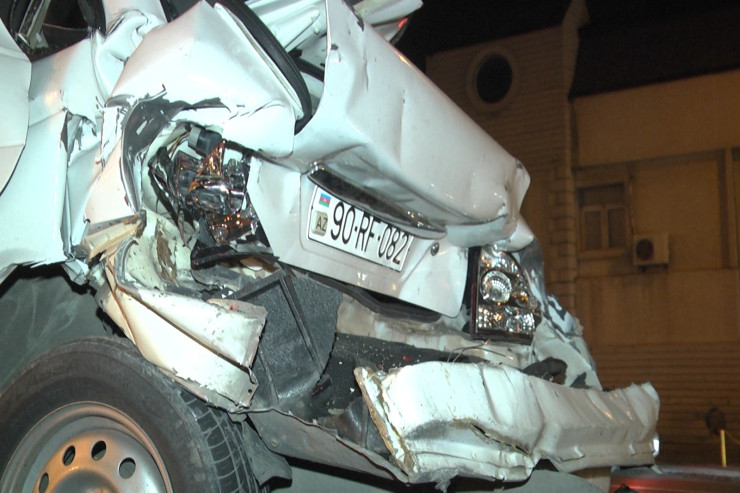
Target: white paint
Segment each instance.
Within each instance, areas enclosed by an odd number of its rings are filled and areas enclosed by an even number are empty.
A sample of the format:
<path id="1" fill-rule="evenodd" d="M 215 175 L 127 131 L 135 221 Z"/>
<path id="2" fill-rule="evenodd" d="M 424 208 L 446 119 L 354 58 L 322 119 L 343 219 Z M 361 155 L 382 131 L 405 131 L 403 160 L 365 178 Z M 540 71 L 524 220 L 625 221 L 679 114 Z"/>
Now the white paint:
<path id="1" fill-rule="evenodd" d="M 313 38 L 316 34 L 326 32 L 326 22 L 324 0 L 295 0 L 288 2 L 281 0 L 257 0 L 249 3 L 250 8 L 254 11 L 269 28 L 280 44 L 290 51 L 299 46 L 304 42 Z"/>
<path id="2" fill-rule="evenodd" d="M 415 238 L 406 257 L 404 271 L 397 272 L 389 268 L 362 260 L 350 254 L 308 239 L 306 232 L 311 202 L 315 186 L 297 171 L 289 168 L 263 163 L 252 166 L 248 186 L 248 192 L 275 253 L 282 261 L 310 271 L 317 272 L 348 283 L 395 297 L 454 317 L 459 312 L 467 274 L 467 250 L 450 244 L 445 238 L 438 240 L 440 247 L 437 256 L 429 253 L 434 240 Z"/>
<path id="3" fill-rule="evenodd" d="M 136 12 L 139 14 L 155 20 L 160 24 L 164 24 L 166 19 L 160 3 L 147 0 L 103 0 L 102 2 L 106 21 L 106 25 L 108 32 L 114 23 L 118 22 L 122 16 L 129 12 Z"/>
<path id="4" fill-rule="evenodd" d="M 248 370 L 254 358 L 267 314 L 264 308 L 233 300 L 201 300 L 169 292 L 165 289 L 177 281 L 168 278 L 178 275 L 170 270 L 176 263 L 178 258 L 161 256 L 164 251 L 175 252 L 186 247 L 177 241 L 177 228 L 168 221 L 149 213 L 146 227 L 138 239 L 128 237 L 117 244 L 112 240 L 121 236 L 121 228 L 116 225 L 104 244 L 108 244 L 105 272 L 108 287 L 100 293 L 101 306 L 134 343 L 148 360 L 182 380 L 197 383 L 196 392 L 200 386 L 226 398 L 239 410 L 247 407 L 257 386 Z"/>
<path id="5" fill-rule="evenodd" d="M 422 7 L 423 3 L 419 0 L 362 0 L 354 5 L 355 11 L 367 22 L 373 25 L 386 23 L 399 20 L 407 16 Z"/>
<path id="6" fill-rule="evenodd" d="M 139 99 L 161 94 L 165 100 L 173 102 L 183 101 L 189 104 L 196 105 L 208 100 L 217 101 L 228 109 L 230 115 L 219 122 L 221 129 L 235 142 L 251 149 L 259 150 L 271 156 L 286 156 L 292 151 L 294 119 L 301 116 L 301 106 L 295 93 L 272 63 L 266 59 L 254 38 L 219 5 L 213 8 L 203 1 L 176 19 L 146 36 L 137 49 L 127 61 L 121 76 L 112 91 L 112 96 Z"/>
<path id="7" fill-rule="evenodd" d="M 31 75 L 31 65 L 27 58 L 14 42 L 4 24 L 0 22 L 0 64 L 2 68 L 0 72 L 0 125 L 0 193 L 9 180 L 25 143 L 28 121 L 28 91 Z"/>
<path id="8" fill-rule="evenodd" d="M 580 469 L 614 465 L 640 465 L 654 462 L 652 444 L 658 412 L 658 396 L 650 383 L 607 392 L 570 388 L 526 375 L 511 367 L 480 364 L 428 362 L 392 370 L 387 373 L 357 367 L 355 374 L 373 418 L 396 462 L 413 482 L 433 481 L 442 482 L 460 474 L 516 481 L 527 479 L 539 459 L 548 459 L 560 470 L 568 472 Z"/>
<path id="9" fill-rule="evenodd" d="M 65 261 L 64 242 L 61 233 L 67 169 L 67 155 L 60 141 L 66 113 L 58 113 L 28 128 L 27 145 L 19 160 L 16 171 L 0 195 L 0 234 L 2 241 L 0 251 L 0 270 L 16 265 L 32 265 Z"/>
<path id="10" fill-rule="evenodd" d="M 296 137 L 295 152 L 286 163 L 304 171 L 310 163 L 320 162 L 352 182 L 367 187 L 412 211 L 420 212 L 438 223 L 458 226 L 494 223 L 480 238 L 476 236 L 476 244 L 490 243 L 510 237 L 517 228 L 518 210 L 529 181 L 526 171 L 443 93 L 370 27 L 361 27 L 352 11 L 340 0 L 327 0 L 329 27 L 326 43 L 329 48 L 325 63 L 324 91 L 317 112 L 308 124 Z M 470 246 L 463 230 L 450 239 L 459 246 Z"/>

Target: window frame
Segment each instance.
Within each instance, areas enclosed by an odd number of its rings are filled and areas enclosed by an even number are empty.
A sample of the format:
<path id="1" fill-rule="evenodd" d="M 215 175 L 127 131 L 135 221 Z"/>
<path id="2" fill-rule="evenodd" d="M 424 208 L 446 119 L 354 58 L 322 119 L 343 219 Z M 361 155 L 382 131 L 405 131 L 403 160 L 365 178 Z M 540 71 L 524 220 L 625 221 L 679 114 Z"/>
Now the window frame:
<path id="1" fill-rule="evenodd" d="M 631 251 L 632 234 L 629 190 L 629 181 L 626 170 L 619 169 L 610 171 L 600 170 L 592 175 L 586 172 L 577 177 L 575 191 L 575 204 L 577 211 L 577 257 L 583 259 L 594 259 L 618 257 L 628 255 Z M 619 185 L 622 189 L 622 201 L 604 201 L 603 203 L 583 205 L 582 193 L 586 190 Z M 586 221 L 586 214 L 598 211 L 600 215 L 600 242 L 601 248 L 595 249 L 586 249 L 587 238 Z M 609 212 L 622 209 L 624 228 L 624 244 L 620 246 L 610 246 Z"/>

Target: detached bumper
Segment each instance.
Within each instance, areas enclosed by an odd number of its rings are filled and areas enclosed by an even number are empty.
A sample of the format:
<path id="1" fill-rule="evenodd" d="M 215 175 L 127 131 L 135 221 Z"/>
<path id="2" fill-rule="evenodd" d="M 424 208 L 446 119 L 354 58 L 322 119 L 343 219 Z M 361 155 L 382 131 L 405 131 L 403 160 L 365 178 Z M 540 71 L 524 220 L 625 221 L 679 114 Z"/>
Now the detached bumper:
<path id="1" fill-rule="evenodd" d="M 356 368 L 355 373 L 372 417 L 395 461 L 414 483 L 432 481 L 441 483 L 457 475 L 499 479 L 513 481 L 527 479 L 539 459 L 548 459 L 560 470 L 568 472 L 599 466 L 648 464 L 654 461 L 652 443 L 658 415 L 659 403 L 657 393 L 649 383 L 608 392 L 566 387 L 529 376 L 509 367 L 475 364 L 428 362 L 388 372 L 374 372 L 367 368 Z"/>

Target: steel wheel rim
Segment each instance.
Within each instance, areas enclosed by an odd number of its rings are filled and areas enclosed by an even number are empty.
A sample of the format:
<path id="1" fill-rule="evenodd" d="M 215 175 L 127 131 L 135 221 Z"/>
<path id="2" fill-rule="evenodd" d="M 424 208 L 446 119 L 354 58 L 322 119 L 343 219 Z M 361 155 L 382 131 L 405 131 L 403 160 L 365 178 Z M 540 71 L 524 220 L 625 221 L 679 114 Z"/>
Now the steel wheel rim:
<path id="1" fill-rule="evenodd" d="M 172 487 L 162 458 L 153 442 L 141 428 L 128 416 L 115 408 L 96 402 L 81 402 L 60 407 L 41 419 L 24 437 L 11 458 L 0 486 L 1 491 L 19 491 L 39 493 L 61 493 L 91 490 L 116 492 L 131 491 L 172 492 Z"/>

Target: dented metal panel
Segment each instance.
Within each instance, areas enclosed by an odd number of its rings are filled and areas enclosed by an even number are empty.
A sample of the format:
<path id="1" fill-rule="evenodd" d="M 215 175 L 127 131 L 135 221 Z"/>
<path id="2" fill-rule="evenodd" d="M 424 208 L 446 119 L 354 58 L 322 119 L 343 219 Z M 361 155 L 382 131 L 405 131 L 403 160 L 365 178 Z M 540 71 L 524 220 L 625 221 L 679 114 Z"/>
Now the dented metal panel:
<path id="1" fill-rule="evenodd" d="M 188 279 L 178 280 L 183 271 L 178 264 L 187 258 L 186 246 L 178 241 L 178 233 L 174 225 L 151 214 L 147 225 L 138 238 L 130 237 L 112 246 L 114 252 L 108 252 L 105 273 L 107 284 L 98 294 L 99 302 L 105 311 L 137 346 L 145 357 L 175 377 L 196 393 L 205 397 L 231 410 L 239 410 L 248 407 L 257 385 L 248 369 L 255 356 L 259 339 L 267 314 L 264 308 L 236 300 L 208 299 L 203 300 L 174 292 L 178 286 L 185 287 Z M 218 399 L 218 394 L 229 400 Z"/>
<path id="2" fill-rule="evenodd" d="M 257 0 L 250 2 L 249 6 L 262 20 L 265 24 L 269 26 L 276 38 L 287 51 L 291 51 L 320 32 L 325 31 L 326 27 L 326 18 L 324 4 L 324 0 L 300 0 L 289 2 L 278 0 Z"/>
<path id="3" fill-rule="evenodd" d="M 135 12 L 145 15 L 147 18 L 155 20 L 160 24 L 164 24 L 166 19 L 160 2 L 147 0 L 102 0 L 103 7 L 108 27 L 119 20 L 121 16 L 125 16 L 127 12 Z"/>
<path id="4" fill-rule="evenodd" d="M 89 38 L 53 55 L 34 62 L 30 93 L 30 126 L 47 118 L 51 115 L 66 111 L 94 122 L 100 118 L 100 108 L 107 95 L 99 90 L 96 79 L 96 68 L 93 63 L 93 55 L 95 46 Z"/>
<path id="5" fill-rule="evenodd" d="M 219 4 L 214 7 L 200 1 L 197 5 L 172 22 L 148 34 L 129 59 L 112 93 L 113 97 L 139 99 L 160 95 L 171 103 L 183 102 L 189 105 L 224 107 L 228 112 L 217 113 L 218 120 L 207 121 L 209 125 L 217 124 L 225 139 L 272 156 L 286 156 L 292 151 L 295 120 L 302 115 L 298 97 L 281 74 L 259 49 L 258 44 L 246 30 Z"/>
<path id="6" fill-rule="evenodd" d="M 327 0 L 329 25 L 326 43 L 328 48 L 322 99 L 315 115 L 303 131 L 296 136 L 296 151 L 290 160 L 296 163 L 321 163 L 352 183 L 372 189 L 407 208 L 443 224 L 488 224 L 485 243 L 508 239 L 516 229 L 519 207 L 529 181 L 526 171 L 445 95 L 372 29 L 357 21 L 355 14 L 338 0 Z M 459 246 L 471 246 L 462 233 L 452 238 Z M 333 123 L 339 120 L 348 123 L 338 127 Z M 325 128 L 335 128 L 329 136 L 324 132 Z"/>
<path id="7" fill-rule="evenodd" d="M 0 251 L 0 269 L 10 266 L 29 264 L 44 264 L 64 261 L 66 258 L 61 230 L 67 166 L 67 154 L 60 140 L 64 127 L 66 115 L 61 112 L 28 128 L 27 144 L 18 163 L 19 172 L 15 173 L 0 195 L 0 223 L 3 233 L 2 247 Z"/>
<path id="8" fill-rule="evenodd" d="M 14 170 L 19 156 L 24 146 L 28 124 L 28 91 L 31 75 L 31 65 L 28 59 L 16 45 L 9 34 L 4 24 L 0 23 L 0 63 L 3 67 L 0 73 L 0 115 L 4 115 L 0 121 L 0 191 L 1 193 Z"/>
<path id="9" fill-rule="evenodd" d="M 386 372 L 357 367 L 355 373 L 373 418 L 396 462 L 413 482 L 444 482 L 459 474 L 515 481 L 526 479 L 540 459 L 548 459 L 563 471 L 610 465 L 616 462 L 625 465 L 651 463 L 653 454 L 652 444 L 658 412 L 657 394 L 649 383 L 609 392 L 569 388 L 527 375 L 506 366 L 429 362 Z"/>
<path id="10" fill-rule="evenodd" d="M 105 34 L 95 31 L 91 38 L 93 43 L 93 58 L 96 69 L 96 81 L 107 98 L 110 94 L 122 71 L 125 63 L 141 42 L 145 35 L 154 29 L 166 23 L 166 19 L 159 3 L 145 0 L 104 0 L 103 5 L 107 22 Z"/>
<path id="11" fill-rule="evenodd" d="M 458 313 L 465 283 L 468 245 L 500 241 L 500 246 L 517 249 L 531 242 L 533 236 L 517 210 L 530 179 L 521 165 L 486 135 L 444 95 L 384 42 L 371 28 L 361 29 L 353 12 L 340 2 L 328 1 L 329 33 L 325 42 L 330 49 L 326 59 L 323 94 L 315 115 L 302 131 L 296 135 L 294 152 L 281 162 L 289 169 L 270 166 L 255 167 L 248 189 L 276 255 L 288 263 L 452 316 Z M 411 215 L 419 214 L 441 222 L 449 234 L 437 242 L 416 237 L 401 274 L 370 263 L 358 263 L 353 255 L 323 246 L 305 237 L 314 187 L 300 174 L 310 171 L 317 162 L 341 177 L 399 205 Z"/>
<path id="12" fill-rule="evenodd" d="M 351 284 L 385 294 L 452 316 L 459 312 L 465 284 L 467 265 L 467 250 L 453 245 L 445 238 L 435 241 L 431 239 L 415 238 L 407 256 L 403 272 L 397 272 L 382 266 L 368 262 L 358 262 L 355 256 L 308 239 L 306 228 L 309 223 L 311 199 L 316 187 L 307 177 L 292 169 L 255 162 L 250 175 L 248 190 L 275 253 L 285 262 L 310 271 L 321 273 Z"/>

